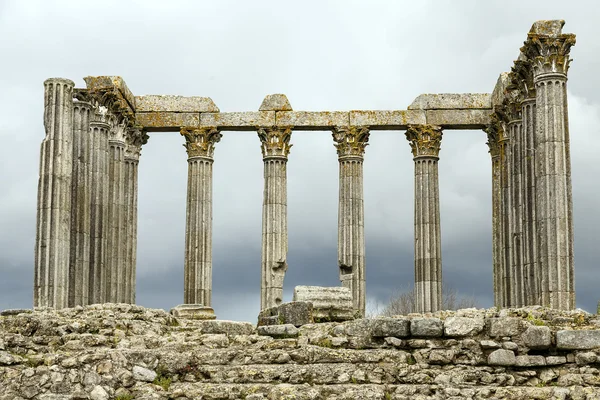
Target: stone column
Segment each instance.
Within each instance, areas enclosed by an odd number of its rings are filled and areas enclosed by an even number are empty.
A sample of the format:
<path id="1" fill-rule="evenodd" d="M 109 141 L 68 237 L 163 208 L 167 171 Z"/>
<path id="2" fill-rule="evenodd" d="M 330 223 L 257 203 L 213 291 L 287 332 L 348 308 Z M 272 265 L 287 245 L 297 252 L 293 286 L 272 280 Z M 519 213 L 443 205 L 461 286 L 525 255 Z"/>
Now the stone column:
<path id="1" fill-rule="evenodd" d="M 287 222 L 287 173 L 286 166 L 290 149 L 291 127 L 267 127 L 258 129 L 264 163 L 264 183 L 262 227 L 262 254 L 261 309 L 277 306 L 283 301 L 283 282 L 288 265 L 286 260 L 288 247 Z"/>
<path id="2" fill-rule="evenodd" d="M 125 238 L 124 234 L 125 212 L 125 200 L 124 195 L 125 175 L 125 139 L 127 127 L 124 122 L 118 124 L 114 121 L 109 133 L 109 155 L 108 178 L 109 191 L 107 241 L 106 280 L 106 302 L 115 303 L 127 302 L 122 296 L 125 283 L 124 268 L 124 258 Z"/>
<path id="3" fill-rule="evenodd" d="M 215 144 L 220 141 L 222 136 L 215 127 L 205 128 L 182 128 L 181 133 L 186 139 L 185 145 L 188 155 L 188 179 L 186 225 L 186 243 L 184 275 L 184 303 L 202 305 L 206 307 L 211 307 L 212 281 L 212 172 L 214 149 Z"/>
<path id="4" fill-rule="evenodd" d="M 500 124 L 495 116 L 491 125 L 487 127 L 486 131 L 488 138 L 489 151 L 491 156 L 492 168 L 492 249 L 493 273 L 494 303 L 496 307 L 502 307 L 505 301 L 503 296 L 504 292 L 502 288 L 503 284 L 502 257 L 502 251 L 503 247 L 502 242 L 501 205 L 501 158 L 500 145 L 499 141 L 502 134 Z"/>
<path id="5" fill-rule="evenodd" d="M 340 279 L 343 286 L 349 288 L 352 294 L 354 309 L 359 311 L 364 317 L 366 301 L 365 256 L 364 219 L 363 176 L 364 149 L 368 145 L 369 131 L 367 127 L 354 127 L 338 127 L 334 129 L 333 137 L 337 150 L 339 162 L 339 197 L 338 220 L 338 259 Z"/>
<path id="6" fill-rule="evenodd" d="M 534 24 L 529 34 L 526 51 L 533 64 L 533 76 L 536 92 L 535 179 L 536 193 L 536 224 L 539 241 L 538 248 L 539 269 L 542 273 L 542 286 L 541 291 L 542 305 L 565 310 L 573 309 L 575 305 L 573 253 L 572 197 L 568 121 L 567 89 L 566 91 L 567 73 L 570 63 L 569 54 L 571 46 L 575 44 L 575 36 L 571 34 L 561 34 L 561 28 L 565 21 L 544 21 Z"/>
<path id="7" fill-rule="evenodd" d="M 137 208 L 138 198 L 138 167 L 141 150 L 141 146 L 147 142 L 148 137 L 146 133 L 136 127 L 127 131 L 126 140 L 124 164 L 124 178 L 125 220 L 124 224 L 125 228 L 124 263 L 123 268 L 124 284 L 122 287 L 121 297 L 123 302 L 135 304 L 136 286 L 136 265 L 137 243 L 137 219 L 138 212 Z"/>
<path id="8" fill-rule="evenodd" d="M 73 93 L 74 83 L 68 79 L 52 78 L 44 81 L 44 123 L 46 135 L 41 145 L 37 213 L 34 281 L 34 306 L 63 308 L 68 306 L 68 285 L 70 261 L 71 217 L 71 190 L 73 159 Z"/>
<path id="9" fill-rule="evenodd" d="M 439 154 L 442 136 L 442 131 L 440 127 L 431 125 L 414 125 L 408 127 L 406 135 L 411 146 L 415 164 L 415 296 L 416 312 L 434 312 L 442 309 L 442 275 L 440 218 L 439 203 L 438 168 Z"/>
<path id="10" fill-rule="evenodd" d="M 502 307 L 509 307 L 511 304 L 511 299 L 512 287 L 510 263 L 511 257 L 510 216 L 510 202 L 511 198 L 510 193 L 510 163 L 511 149 L 509 145 L 509 137 L 508 128 L 503 120 L 502 125 L 502 134 L 499 139 L 500 151 L 500 189 L 501 193 L 500 206 L 500 216 L 502 252 L 501 259 L 502 283 L 501 288 L 503 292 L 501 296 L 503 300 Z"/>
<path id="11" fill-rule="evenodd" d="M 90 120 L 93 112 L 91 103 L 83 101 L 76 101 L 73 106 L 73 164 L 71 229 L 71 247 L 69 277 L 69 307 L 88 304 L 89 300 L 88 290 L 89 286 L 90 248 L 90 225 L 91 183 L 89 174 L 91 150 L 90 133 Z"/>
<path id="12" fill-rule="evenodd" d="M 108 144 L 110 126 L 108 122 L 109 117 L 107 108 L 101 106 L 97 106 L 90 125 L 90 133 L 92 144 L 92 152 L 89 171 L 91 184 L 90 247 L 89 304 L 106 302 L 106 273 L 108 221 L 108 203 L 109 199 L 108 172 L 109 161 Z"/>

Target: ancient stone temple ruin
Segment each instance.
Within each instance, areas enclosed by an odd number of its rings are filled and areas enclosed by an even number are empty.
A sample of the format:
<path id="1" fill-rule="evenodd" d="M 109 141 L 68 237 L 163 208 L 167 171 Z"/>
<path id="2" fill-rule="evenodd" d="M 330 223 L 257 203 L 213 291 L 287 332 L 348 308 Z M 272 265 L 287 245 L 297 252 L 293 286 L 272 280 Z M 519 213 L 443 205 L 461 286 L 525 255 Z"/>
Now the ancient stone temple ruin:
<path id="1" fill-rule="evenodd" d="M 71 80 L 54 78 L 45 81 L 45 134 L 41 150 L 34 288 L 34 306 L 64 307 L 107 302 L 135 302 L 137 214 L 137 170 L 141 147 L 147 142 L 147 132 L 168 131 L 182 134 L 188 157 L 188 176 L 183 309 L 211 314 L 212 272 L 212 167 L 217 145 L 226 131 L 256 131 L 264 162 L 264 180 L 261 282 L 261 309 L 277 306 L 282 302 L 288 250 L 286 170 L 295 131 L 303 130 L 331 132 L 339 161 L 338 267 L 341 284 L 350 293 L 353 310 L 364 313 L 366 296 L 363 173 L 365 149 L 372 136 L 383 130 L 405 131 L 414 159 L 415 292 L 418 311 L 427 312 L 441 309 L 442 268 L 438 176 L 438 163 L 443 133 L 458 129 L 484 130 L 487 134 L 492 167 L 493 282 L 497 307 L 540 305 L 566 310 L 574 308 L 571 181 L 566 86 L 570 47 L 575 43 L 575 35 L 562 33 L 563 21 L 541 21 L 534 23 L 511 71 L 501 75 L 491 94 L 422 94 L 405 110 L 294 111 L 284 94 L 267 95 L 257 112 L 221 112 L 209 97 L 156 96 L 134 96 L 120 76 L 85 77 L 86 88 L 75 88 Z"/>

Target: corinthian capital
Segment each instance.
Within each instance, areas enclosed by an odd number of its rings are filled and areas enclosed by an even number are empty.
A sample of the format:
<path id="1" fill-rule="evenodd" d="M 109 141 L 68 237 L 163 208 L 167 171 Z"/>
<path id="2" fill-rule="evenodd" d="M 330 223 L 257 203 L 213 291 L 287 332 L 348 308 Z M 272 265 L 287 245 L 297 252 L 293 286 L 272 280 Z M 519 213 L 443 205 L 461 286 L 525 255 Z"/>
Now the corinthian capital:
<path id="1" fill-rule="evenodd" d="M 141 152 L 141 148 L 143 144 L 146 144 L 149 137 L 148 134 L 139 127 L 135 127 L 128 130 L 125 139 L 125 159 L 131 159 L 138 160 L 140 156 Z"/>
<path id="2" fill-rule="evenodd" d="M 409 125 L 406 134 L 407 140 L 409 141 L 412 151 L 414 157 L 438 157 L 440 149 L 442 136 L 442 128 L 434 125 Z"/>
<path id="3" fill-rule="evenodd" d="M 185 137 L 186 143 L 184 144 L 189 158 L 196 157 L 201 157 L 212 158 L 214 154 L 214 145 L 221 140 L 222 134 L 214 127 L 203 127 L 199 128 L 193 127 L 182 127 L 180 131 L 181 135 Z"/>
<path id="4" fill-rule="evenodd" d="M 291 138 L 292 128 L 290 127 L 280 127 L 274 126 L 272 127 L 261 127 L 257 128 L 258 137 L 261 141 L 261 147 L 263 158 L 272 157 L 276 157 L 287 158 L 289 154 L 292 145 L 289 143 Z"/>
<path id="5" fill-rule="evenodd" d="M 555 21 L 539 21 L 535 23 L 528 35 L 527 41 L 521 50 L 533 64 L 534 75 L 536 76 L 548 73 L 558 73 L 566 75 L 571 61 L 569 57 L 570 49 L 576 42 L 575 34 L 563 34 L 561 30 L 565 22 L 561 20 Z"/>
<path id="6" fill-rule="evenodd" d="M 347 126 L 339 127 L 333 127 L 333 132 L 332 134 L 335 146 L 339 157 L 354 156 L 363 157 L 365 149 L 368 144 L 369 135 L 370 135 L 368 127 L 362 126 Z"/>
<path id="7" fill-rule="evenodd" d="M 491 123 L 484 130 L 487 134 L 488 139 L 487 144 L 489 148 L 489 152 L 492 159 L 499 157 L 501 153 L 501 142 L 503 135 L 503 125 L 498 115 L 495 112 L 491 117 Z"/>

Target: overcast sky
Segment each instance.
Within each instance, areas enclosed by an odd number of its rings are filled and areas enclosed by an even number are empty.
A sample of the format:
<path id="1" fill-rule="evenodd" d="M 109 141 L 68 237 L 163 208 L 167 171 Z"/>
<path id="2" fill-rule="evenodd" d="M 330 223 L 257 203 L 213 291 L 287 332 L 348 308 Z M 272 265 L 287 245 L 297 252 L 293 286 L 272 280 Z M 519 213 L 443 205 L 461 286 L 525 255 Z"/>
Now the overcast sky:
<path id="1" fill-rule="evenodd" d="M 509 70 L 533 22 L 542 19 L 566 19 L 563 31 L 577 34 L 568 86 L 572 158 L 577 306 L 593 312 L 600 297 L 599 249 L 600 227 L 600 165 L 595 159 L 600 152 L 600 10 L 595 1 L 305 1 L 14 1 L 0 0 L 0 308 L 31 307 L 39 149 L 43 136 L 43 81 L 50 77 L 65 77 L 84 87 L 83 77 L 90 75 L 121 75 L 134 94 L 166 94 L 211 97 L 222 111 L 255 111 L 266 94 L 285 92 L 294 110 L 405 109 L 420 93 L 491 92 L 500 73 Z M 252 132 L 225 132 L 215 151 L 214 178 L 213 305 L 219 318 L 255 321 L 259 306 L 262 186 L 262 161 L 258 136 Z M 493 306 L 491 254 L 491 165 L 484 131 L 445 131 L 439 161 L 443 279 L 463 295 L 473 295 L 482 307 Z M 177 133 L 151 133 L 149 143 L 143 147 L 139 168 L 139 217 L 137 301 L 141 305 L 168 309 L 182 302 L 187 166 L 184 139 Z M 370 309 L 395 293 L 413 283 L 413 160 L 403 132 L 375 132 L 371 136 L 364 163 L 367 294 Z M 288 167 L 289 267 L 285 282 L 285 300 L 290 300 L 295 285 L 338 285 L 337 236 L 338 161 L 329 132 L 293 132 Z"/>

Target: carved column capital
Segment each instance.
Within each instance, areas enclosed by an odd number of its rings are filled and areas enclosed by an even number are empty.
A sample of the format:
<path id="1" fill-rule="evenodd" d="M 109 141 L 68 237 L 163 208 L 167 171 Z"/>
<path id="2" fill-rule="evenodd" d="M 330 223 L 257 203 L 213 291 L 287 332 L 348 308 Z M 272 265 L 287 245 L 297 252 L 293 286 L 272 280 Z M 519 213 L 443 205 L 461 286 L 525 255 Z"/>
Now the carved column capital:
<path id="1" fill-rule="evenodd" d="M 335 126 L 332 135 L 337 152 L 340 159 L 348 157 L 356 157 L 363 158 L 365 149 L 368 144 L 369 134 L 370 136 L 369 128 L 365 126 Z"/>
<path id="2" fill-rule="evenodd" d="M 147 143 L 149 137 L 147 133 L 140 127 L 135 127 L 128 130 L 125 139 L 125 159 L 139 160 L 142 145 Z"/>
<path id="3" fill-rule="evenodd" d="M 492 160 L 499 158 L 501 153 L 501 140 L 503 136 L 503 126 L 497 114 L 492 114 L 491 123 L 484 130 L 487 134 L 488 139 L 487 143 Z"/>
<path id="4" fill-rule="evenodd" d="M 409 125 L 406 134 L 407 140 L 409 141 L 412 151 L 414 157 L 433 157 L 438 158 L 441 145 L 442 135 L 442 129 L 440 126 L 430 125 Z"/>
<path id="5" fill-rule="evenodd" d="M 530 33 L 526 42 L 522 50 L 532 62 L 534 76 L 537 80 L 541 75 L 550 74 L 552 75 L 557 74 L 566 76 L 571 60 L 569 57 L 570 49 L 576 43 L 575 34 L 544 35 Z"/>
<path id="6" fill-rule="evenodd" d="M 214 145 L 221 140 L 222 135 L 216 127 L 203 127 L 199 128 L 193 127 L 182 127 L 180 131 L 181 135 L 185 137 L 186 143 L 184 144 L 189 158 L 200 157 L 208 158 L 212 159 L 214 154 Z"/>
<path id="7" fill-rule="evenodd" d="M 127 132 L 128 134 L 128 128 L 126 122 L 122 121 L 121 123 L 116 123 L 111 125 L 111 128 L 109 132 L 109 142 L 116 142 L 122 145 L 126 142 Z"/>
<path id="8" fill-rule="evenodd" d="M 287 158 L 289 154 L 292 144 L 289 143 L 291 138 L 292 131 L 292 127 L 287 127 L 274 126 L 270 127 L 258 127 L 257 130 L 258 136 L 261 141 L 261 147 L 263 159 L 270 158 Z"/>
<path id="9" fill-rule="evenodd" d="M 533 75 L 533 66 L 531 61 L 521 52 L 519 59 L 514 64 L 509 75 L 511 82 L 511 86 L 517 89 L 520 93 L 524 101 L 531 99 L 535 99 L 536 93 Z"/>

